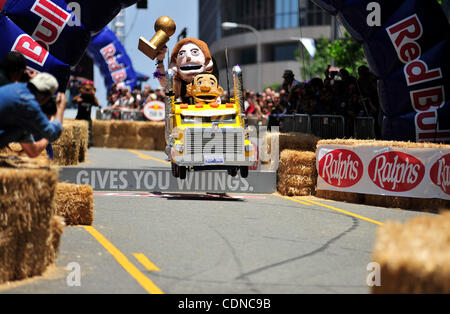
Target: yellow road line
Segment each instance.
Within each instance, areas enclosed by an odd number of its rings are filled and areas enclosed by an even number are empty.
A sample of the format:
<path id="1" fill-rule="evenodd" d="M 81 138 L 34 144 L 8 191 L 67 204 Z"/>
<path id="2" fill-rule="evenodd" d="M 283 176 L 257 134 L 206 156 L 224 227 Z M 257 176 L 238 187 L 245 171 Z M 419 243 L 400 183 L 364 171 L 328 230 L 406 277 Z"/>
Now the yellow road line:
<path id="1" fill-rule="evenodd" d="M 134 253 L 133 256 L 149 271 L 160 271 L 160 269 L 155 265 L 142 253 Z"/>
<path id="2" fill-rule="evenodd" d="M 310 203 L 306 203 L 306 202 L 295 199 L 285 196 L 278 195 L 281 197 L 295 202 L 305 205 L 312 206 L 312 204 Z"/>
<path id="3" fill-rule="evenodd" d="M 159 289 L 156 285 L 128 260 L 126 256 L 121 252 L 110 242 L 100 233 L 92 226 L 84 226 L 84 229 L 92 235 L 117 261 L 148 293 L 153 294 L 163 294 L 162 290 Z"/>
<path id="4" fill-rule="evenodd" d="M 131 149 L 127 150 L 135 154 L 140 158 L 146 160 L 151 160 L 159 162 L 166 164 L 170 164 L 170 162 L 154 157 L 147 155 Z"/>
<path id="5" fill-rule="evenodd" d="M 321 206 L 338 212 L 354 217 L 373 223 L 381 226 L 383 223 L 366 217 L 349 212 L 335 207 L 324 204 L 310 200 L 301 199 L 301 201 L 293 198 L 289 197 L 282 196 L 283 198 L 296 202 L 303 204 L 306 202 Z"/>

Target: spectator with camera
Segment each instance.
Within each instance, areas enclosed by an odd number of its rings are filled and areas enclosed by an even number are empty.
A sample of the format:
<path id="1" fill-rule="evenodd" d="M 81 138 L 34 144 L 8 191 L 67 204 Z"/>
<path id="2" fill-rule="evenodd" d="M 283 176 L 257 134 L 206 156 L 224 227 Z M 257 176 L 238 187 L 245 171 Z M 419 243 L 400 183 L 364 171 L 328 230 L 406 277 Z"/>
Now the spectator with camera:
<path id="1" fill-rule="evenodd" d="M 63 118 L 66 106 L 65 95 L 59 92 L 55 100 L 56 112 L 53 121 L 49 120 L 42 110 L 42 106 L 48 104 L 52 97 L 58 90 L 58 83 L 55 77 L 47 73 L 39 73 L 27 83 L 22 83 L 10 84 L 0 87 L 0 148 L 7 146 L 10 142 L 16 142 L 20 143 L 26 154 L 31 157 L 36 157 L 47 147 L 49 143 L 55 141 L 61 135 Z M 33 134 L 40 136 L 42 139 L 36 142 Z"/>
<path id="2" fill-rule="evenodd" d="M 96 91 L 94 86 L 94 82 L 90 81 L 83 81 L 80 85 L 80 94 L 76 96 L 72 99 L 72 103 L 76 104 L 78 107 L 78 111 L 76 116 L 76 120 L 83 120 L 88 121 L 89 125 L 89 140 L 88 147 L 92 147 L 92 122 L 91 115 L 92 107 L 97 106 L 95 107 L 100 107 L 99 103 L 95 95 Z"/>

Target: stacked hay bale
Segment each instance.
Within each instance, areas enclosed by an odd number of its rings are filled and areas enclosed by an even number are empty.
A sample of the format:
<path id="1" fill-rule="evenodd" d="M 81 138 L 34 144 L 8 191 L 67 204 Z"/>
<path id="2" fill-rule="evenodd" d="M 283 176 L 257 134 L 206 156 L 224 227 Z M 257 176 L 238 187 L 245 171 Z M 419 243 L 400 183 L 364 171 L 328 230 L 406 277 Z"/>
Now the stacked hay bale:
<path id="1" fill-rule="evenodd" d="M 113 120 L 109 121 L 93 120 L 93 125 L 92 129 L 93 135 L 93 146 L 97 147 L 120 148 L 164 151 L 165 147 L 165 122 L 159 122 L 127 121 Z"/>
<path id="2" fill-rule="evenodd" d="M 315 194 L 315 188 L 317 180 L 316 161 L 316 154 L 315 156 L 316 145 L 319 139 L 312 135 L 297 133 L 285 133 L 277 134 L 267 133 L 268 152 L 269 156 L 272 151 L 272 147 L 271 138 L 278 135 L 279 155 L 277 189 L 280 194 L 290 196 L 305 196 Z"/>
<path id="3" fill-rule="evenodd" d="M 283 150 L 280 155 L 280 159 L 278 171 L 278 176 L 277 189 L 280 194 L 290 196 L 305 196 L 314 194 L 317 179 L 316 164 L 316 157 L 314 152 L 306 151 Z"/>
<path id="4" fill-rule="evenodd" d="M 372 287 L 372 293 L 450 293 L 450 211 L 436 217 L 416 217 L 404 224 L 393 222 L 387 223 L 377 230 L 377 237 L 373 252 L 373 260 L 380 265 L 381 285 Z"/>
<path id="5" fill-rule="evenodd" d="M 54 198 L 58 175 L 57 170 L 50 167 L 49 163 L 45 166 L 39 164 L 28 158 L 13 156 L 0 156 L 0 279 L 0 283 L 9 281 L 22 279 L 41 274 L 55 261 L 63 226 L 63 222 L 61 218 L 55 215 Z"/>
<path id="6" fill-rule="evenodd" d="M 281 133 L 279 136 L 279 142 L 280 152 L 286 149 L 304 151 L 308 151 L 315 152 L 318 143 L 320 139 L 315 136 L 310 134 L 296 133 Z"/>
<path id="7" fill-rule="evenodd" d="M 91 186 L 87 185 L 80 185 L 65 183 L 58 183 L 56 189 L 55 203 L 56 207 L 56 214 L 64 218 L 66 225 L 92 225 L 94 218 L 94 205 L 93 190 Z"/>
<path id="8" fill-rule="evenodd" d="M 0 149 L 0 155 L 5 156 L 27 157 L 27 155 L 20 144 L 18 143 L 10 143 L 5 147 Z M 33 158 L 33 162 L 40 166 L 42 166 L 47 167 L 51 162 L 45 150 L 43 150 L 39 156 L 35 158 Z"/>
<path id="9" fill-rule="evenodd" d="M 52 144 L 54 153 L 54 164 L 62 166 L 68 166 L 75 165 L 86 160 L 89 137 L 88 128 L 88 121 L 65 119 L 63 123 L 63 131 L 59 139 Z"/>
<path id="10" fill-rule="evenodd" d="M 418 210 L 428 212 L 436 212 L 441 208 L 450 208 L 450 201 L 442 199 L 429 199 L 376 195 L 355 193 L 323 190 L 317 190 L 316 195 L 318 197 L 339 201 L 383 207 L 409 209 Z M 402 148 L 431 148 L 438 149 L 449 148 L 449 146 L 447 145 L 431 143 L 418 143 L 394 141 L 359 140 L 351 139 L 336 139 L 334 140 L 320 140 L 316 145 L 343 145 L 358 146 L 382 146 Z"/>

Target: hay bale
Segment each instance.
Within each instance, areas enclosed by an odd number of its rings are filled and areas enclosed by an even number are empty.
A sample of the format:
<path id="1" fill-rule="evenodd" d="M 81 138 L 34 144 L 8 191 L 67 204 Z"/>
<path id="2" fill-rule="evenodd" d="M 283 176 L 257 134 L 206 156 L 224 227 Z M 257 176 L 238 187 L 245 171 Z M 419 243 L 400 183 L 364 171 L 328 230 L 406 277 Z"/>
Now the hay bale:
<path id="1" fill-rule="evenodd" d="M 396 222 L 389 222 L 377 229 L 376 242 L 373 251 L 373 260 L 380 265 L 381 275 L 381 286 L 374 286 L 371 293 L 450 293 L 450 213 L 446 212 L 436 217 L 416 217 L 403 224 Z"/>
<path id="2" fill-rule="evenodd" d="M 93 146 L 100 147 L 131 149 L 154 150 L 164 151 L 166 146 L 165 139 L 165 122 L 159 122 L 127 121 L 118 121 L 114 120 L 110 121 L 102 121 L 94 120 L 92 129 L 93 135 Z"/>
<path id="3" fill-rule="evenodd" d="M 287 149 L 292 150 L 309 151 L 316 152 L 316 147 L 319 141 L 319 138 L 313 135 L 300 133 L 279 133 L 279 142 L 280 152 Z"/>
<path id="4" fill-rule="evenodd" d="M 113 120 L 109 122 L 111 123 L 110 128 L 109 136 L 112 137 L 118 137 L 122 136 L 135 137 L 137 136 L 137 124 L 140 122 L 128 121 Z"/>
<path id="5" fill-rule="evenodd" d="M 317 181 L 316 160 L 316 156 L 314 152 L 309 151 L 305 151 L 283 150 L 280 154 L 280 159 L 278 171 L 278 176 L 277 189 L 280 194 L 291 196 L 304 196 L 314 194 Z"/>
<path id="6" fill-rule="evenodd" d="M 94 120 L 92 122 L 92 134 L 93 146 L 98 147 L 106 147 L 106 143 L 109 136 L 110 128 L 110 121 Z"/>
<path id="7" fill-rule="evenodd" d="M 138 135 L 138 140 L 136 141 L 136 145 L 135 149 L 146 150 L 155 150 L 155 139 L 150 137 L 143 138 L 139 136 Z"/>
<path id="8" fill-rule="evenodd" d="M 58 177 L 57 169 L 49 167 L 42 167 L 28 158 L 10 156 L 0 158 L 0 216 L 0 282 L 22 279 L 42 274 L 48 266 L 55 261 L 61 233 L 61 228 L 55 228 L 59 225 L 55 217 L 54 195 Z"/>
<path id="9" fill-rule="evenodd" d="M 315 180 L 312 176 L 294 175 L 286 174 L 282 174 L 278 176 L 277 189 L 280 194 L 288 196 L 306 196 L 314 194 L 315 184 Z"/>
<path id="10" fill-rule="evenodd" d="M 78 160 L 79 162 L 83 162 L 86 161 L 89 142 L 89 122 L 84 120 L 76 120 L 77 128 L 79 128 L 79 132 L 80 136 L 79 139 L 80 143 L 79 147 Z"/>
<path id="11" fill-rule="evenodd" d="M 323 190 L 316 190 L 316 197 L 343 202 L 353 203 L 358 204 L 363 204 L 365 195 L 364 194 L 356 193 L 343 192 L 339 191 Z"/>
<path id="12" fill-rule="evenodd" d="M 91 186 L 87 185 L 80 185 L 65 183 L 58 183 L 56 189 L 55 203 L 56 207 L 56 214 L 64 218 L 66 225 L 92 225 L 94 218 L 94 205 L 93 190 Z"/>
<path id="13" fill-rule="evenodd" d="M 76 165 L 78 164 L 80 147 L 80 140 L 79 129 L 76 124 L 71 121 L 65 121 L 63 124 L 63 130 L 61 136 L 52 144 L 54 152 L 54 162 L 56 165 L 65 166 Z"/>

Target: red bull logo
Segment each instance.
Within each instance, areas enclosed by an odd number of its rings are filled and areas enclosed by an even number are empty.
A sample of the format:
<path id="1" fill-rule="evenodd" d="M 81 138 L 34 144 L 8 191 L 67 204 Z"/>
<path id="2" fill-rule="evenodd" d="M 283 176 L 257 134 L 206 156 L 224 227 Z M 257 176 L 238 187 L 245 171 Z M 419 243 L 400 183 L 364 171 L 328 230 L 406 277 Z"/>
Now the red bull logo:
<path id="1" fill-rule="evenodd" d="M 39 44 L 47 50 L 49 50 L 49 46 L 55 42 L 56 42 L 64 28 L 71 18 L 71 14 L 64 9 L 60 7 L 53 2 L 49 0 L 37 0 L 30 11 L 41 17 L 41 19 L 32 36 Z"/>
<path id="2" fill-rule="evenodd" d="M 42 67 L 45 63 L 49 54 L 49 52 L 33 39 L 29 35 L 23 34 L 18 37 L 13 45 L 12 50 L 22 53 L 27 59 L 37 64 Z"/>
<path id="3" fill-rule="evenodd" d="M 398 56 L 399 60 L 405 64 L 404 69 L 404 73 L 406 80 L 408 86 L 416 86 L 423 83 L 442 79 L 443 77 L 441 68 L 429 69 L 428 64 L 419 58 L 422 56 L 422 49 L 418 41 L 423 36 L 423 27 L 417 15 L 415 14 L 387 28 L 387 32 L 393 44 Z M 418 114 L 416 116 L 416 137 L 418 141 L 425 141 L 431 138 L 438 138 L 442 140 L 446 140 L 450 138 L 450 131 L 437 130 L 437 115 L 436 110 L 444 105 L 444 85 L 437 85 L 423 89 L 417 89 L 410 91 L 411 102 L 414 109 Z"/>
<path id="4" fill-rule="evenodd" d="M 100 50 L 100 52 L 108 66 L 112 78 L 115 83 L 119 83 L 127 80 L 127 74 L 123 64 L 118 62 L 116 55 L 116 49 L 115 44 L 111 43 Z"/>

